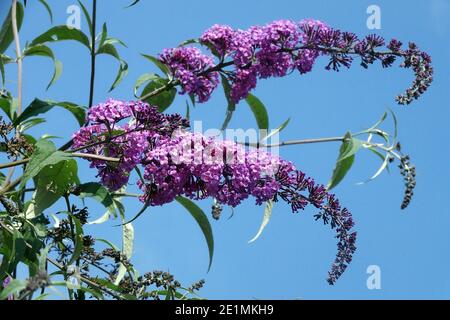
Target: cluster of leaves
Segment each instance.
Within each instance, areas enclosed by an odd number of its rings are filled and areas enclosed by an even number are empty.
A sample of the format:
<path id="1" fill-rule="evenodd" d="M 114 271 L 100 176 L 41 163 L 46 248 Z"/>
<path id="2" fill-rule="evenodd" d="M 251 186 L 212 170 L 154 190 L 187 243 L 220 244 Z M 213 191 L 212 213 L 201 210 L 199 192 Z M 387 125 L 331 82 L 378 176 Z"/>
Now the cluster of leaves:
<path id="1" fill-rule="evenodd" d="M 0 29 L 0 68 L 3 86 L 0 98 L 0 107 L 7 122 L 0 122 L 0 151 L 8 155 L 10 162 L 0 165 L 0 169 L 10 168 L 8 174 L 0 174 L 0 202 L 4 210 L 0 212 L 0 281 L 10 282 L 0 289 L 0 299 L 43 299 L 49 295 L 64 295 L 55 288 L 64 287 L 67 291 L 67 296 L 72 299 L 104 298 L 125 299 L 197 299 L 196 293 L 203 285 L 202 280 L 189 287 L 182 286 L 171 274 L 161 271 L 153 271 L 140 275 L 133 265 L 132 260 L 134 230 L 132 222 L 126 219 L 122 197 L 127 194 L 125 189 L 111 193 L 97 182 L 82 182 L 78 176 L 78 165 L 76 159 L 88 156 L 69 149 L 70 141 L 59 148 L 52 142 L 53 136 L 47 134 L 38 138 L 29 134 L 29 129 L 47 122 L 44 114 L 56 107 L 63 108 L 73 115 L 80 126 L 85 125 L 87 109 L 92 105 L 94 72 L 96 57 L 107 54 L 117 60 L 119 68 L 110 90 L 116 89 L 128 71 L 128 65 L 120 56 L 118 46 L 126 46 L 121 40 L 109 36 L 106 22 L 102 27 L 101 32 L 97 34 L 95 29 L 96 19 L 94 9 L 91 15 L 82 2 L 78 1 L 87 23 L 89 33 L 63 25 L 52 27 L 29 42 L 15 59 L 5 53 L 14 41 L 12 9 Z M 17 101 L 5 86 L 5 65 L 12 64 L 31 56 L 38 56 L 50 59 L 53 64 L 53 71 L 47 89 L 55 83 L 62 74 L 62 62 L 56 58 L 51 46 L 60 41 L 74 41 L 87 48 L 91 59 L 91 85 L 89 95 L 89 103 L 85 106 L 79 103 L 36 98 L 20 113 Z M 387 112 L 373 127 L 358 133 L 348 133 L 339 140 L 343 142 L 327 189 L 335 188 L 344 178 L 353 165 L 357 152 L 365 148 L 383 160 L 379 170 L 368 180 L 372 180 L 386 170 L 394 157 L 409 167 L 398 147 L 396 118 L 392 112 L 396 132 L 392 136 L 379 128 L 387 117 Z M 144 58 L 154 64 L 158 71 L 144 74 L 138 78 L 134 87 L 134 95 L 159 108 L 162 113 L 172 105 L 176 98 L 177 86 L 166 66 L 157 58 L 143 53 Z M 275 129 L 270 130 L 269 115 L 263 102 L 251 93 L 245 99 L 261 132 L 258 145 L 265 146 L 271 136 L 280 132 L 288 126 L 290 117 Z M 177 201 L 196 221 L 205 238 L 209 254 L 209 269 L 213 261 L 214 247 L 213 233 L 208 217 L 198 205 L 186 198 L 178 197 Z M 120 248 L 107 239 L 101 239 L 86 233 L 86 226 L 102 224 L 110 219 L 120 220 L 122 232 L 122 247 Z M 226 130 L 237 107 L 230 97 L 230 84 L 222 74 L 222 84 L 227 103 L 222 129 Z M 89 197 L 105 207 L 105 213 L 95 220 L 90 221 L 89 210 L 83 203 Z M 270 219 L 274 202 L 267 202 L 262 223 L 251 243 L 259 237 Z M 16 22 L 19 30 L 24 17 L 26 0 L 23 5 L 17 1 Z M 27 267 L 29 272 L 28 279 L 18 279 L 18 267 Z M 219 219 L 222 208 L 213 203 L 213 218 Z M 47 11 L 52 20 L 52 9 L 45 0 L 39 0 Z M 192 96 L 187 103 L 187 119 L 191 108 L 196 106 Z M 22 174 L 13 180 L 13 168 L 21 166 Z M 147 210 L 145 205 L 135 218 Z M 381 142 L 374 142 L 374 137 L 381 137 Z M 129 5 L 137 4 L 137 0 Z"/>

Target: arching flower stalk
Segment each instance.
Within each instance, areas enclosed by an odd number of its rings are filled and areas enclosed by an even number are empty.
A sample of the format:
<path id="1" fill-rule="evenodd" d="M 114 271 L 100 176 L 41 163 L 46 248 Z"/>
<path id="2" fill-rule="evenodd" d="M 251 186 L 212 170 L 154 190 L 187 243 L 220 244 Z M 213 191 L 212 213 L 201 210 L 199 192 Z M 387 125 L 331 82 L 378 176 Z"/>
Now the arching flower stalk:
<path id="1" fill-rule="evenodd" d="M 356 233 L 352 231 L 353 221 L 349 211 L 341 207 L 334 195 L 328 193 L 323 185 L 316 184 L 314 180 L 308 177 L 291 163 L 260 149 L 248 150 L 242 146 L 230 141 L 219 141 L 199 134 L 186 131 L 187 121 L 178 115 L 165 115 L 158 113 L 157 108 L 141 102 L 123 102 L 112 99 L 91 109 L 88 115 L 91 125 L 80 129 L 74 136 L 74 148 L 86 148 L 87 152 L 98 155 L 112 156 L 120 158 L 119 164 L 112 164 L 102 160 L 91 160 L 91 166 L 97 168 L 103 184 L 112 190 L 117 190 L 128 182 L 130 172 L 138 165 L 144 168 L 143 180 L 136 181 L 143 193 L 139 200 L 149 205 L 156 206 L 172 202 L 178 196 L 185 196 L 195 200 L 213 198 L 218 205 L 238 206 L 245 199 L 253 197 L 258 205 L 271 200 L 277 201 L 282 200 L 289 204 L 293 212 L 298 212 L 310 204 L 319 211 L 315 216 L 336 231 L 338 242 L 338 254 L 329 275 L 328 282 L 332 285 L 341 276 L 350 262 L 355 249 Z M 127 118 L 127 123 L 119 124 Z"/>
<path id="2" fill-rule="evenodd" d="M 379 60 L 383 68 L 391 67 L 398 58 L 402 58 L 401 67 L 410 68 L 414 71 L 415 79 L 406 92 L 397 96 L 396 100 L 400 104 L 405 105 L 420 97 L 429 87 L 433 79 L 433 69 L 431 65 L 431 57 L 426 53 L 419 50 L 416 44 L 410 42 L 405 50 L 401 41 L 393 39 L 387 43 L 382 37 L 373 34 L 360 39 L 353 33 L 335 29 L 320 21 L 308 19 L 297 22 L 289 20 L 278 20 L 264 26 L 254 26 L 246 30 L 234 29 L 226 25 L 215 25 L 203 33 L 198 42 L 208 48 L 218 60 L 215 64 L 213 57 L 203 54 L 198 48 L 182 46 L 165 50 L 160 56 L 160 61 L 167 65 L 173 78 L 182 88 L 182 92 L 192 94 L 200 102 L 206 102 L 218 84 L 219 74 L 227 78 L 231 85 L 230 99 L 236 103 L 245 98 L 256 86 L 258 80 L 273 77 L 283 77 L 297 70 L 301 75 L 310 72 L 317 58 L 321 56 L 330 58 L 325 69 L 338 71 L 343 67 L 349 68 L 357 57 L 364 68 Z"/>

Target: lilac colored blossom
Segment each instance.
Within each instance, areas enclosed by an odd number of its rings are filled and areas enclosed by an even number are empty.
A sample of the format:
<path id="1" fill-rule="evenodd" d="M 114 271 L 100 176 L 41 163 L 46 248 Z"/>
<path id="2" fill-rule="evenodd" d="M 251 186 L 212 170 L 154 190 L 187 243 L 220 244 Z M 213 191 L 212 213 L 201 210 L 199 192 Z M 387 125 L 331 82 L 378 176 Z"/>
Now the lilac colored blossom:
<path id="1" fill-rule="evenodd" d="M 91 167 L 96 168 L 102 183 L 111 190 L 118 190 L 128 182 L 130 173 L 141 161 L 142 155 L 149 146 L 149 138 L 156 134 L 170 135 L 175 129 L 188 126 L 187 122 L 178 115 L 170 115 L 166 116 L 159 113 L 155 107 L 139 101 L 126 102 L 110 99 L 106 102 L 92 107 L 88 113 L 88 117 L 91 121 L 91 125 L 81 128 L 73 136 L 73 149 L 80 149 L 91 154 L 121 159 L 118 163 L 94 159 L 90 159 Z M 130 118 L 129 123 L 121 125 L 116 122 L 126 119 L 126 117 Z"/>
<path id="2" fill-rule="evenodd" d="M 206 31 L 203 34 L 200 38 L 201 43 L 209 44 L 215 49 L 220 56 L 223 56 L 230 52 L 231 48 L 231 43 L 235 32 L 231 27 L 224 25 L 220 25 L 216 24 Z"/>
<path id="3" fill-rule="evenodd" d="M 350 231 L 353 226 L 351 215 L 346 209 L 342 209 L 334 195 L 329 194 L 324 186 L 316 184 L 313 179 L 307 177 L 291 163 L 260 149 L 247 150 L 242 146 L 230 141 L 221 141 L 186 131 L 188 125 L 187 121 L 178 115 L 164 115 L 158 112 L 157 108 L 141 102 L 127 102 L 111 99 L 106 102 L 93 107 L 87 114 L 92 123 L 74 134 L 73 148 L 95 155 L 119 158 L 119 163 L 98 159 L 90 159 L 91 166 L 97 169 L 102 183 L 111 190 L 117 190 L 128 182 L 131 171 L 138 166 L 143 166 L 143 177 L 136 183 L 144 193 L 139 199 L 152 207 L 172 202 L 178 196 L 185 196 L 195 200 L 214 198 L 219 205 L 237 206 L 246 199 L 252 197 L 258 206 L 270 200 L 278 201 L 283 200 L 291 206 L 293 213 L 302 210 L 310 203 L 319 210 L 316 217 L 336 230 L 338 241 L 338 254 L 330 272 L 328 281 L 331 285 L 340 277 L 352 259 L 356 234 Z"/>
<path id="4" fill-rule="evenodd" d="M 425 92 L 431 84 L 433 77 L 433 70 L 430 56 L 420 51 L 413 43 L 408 50 L 402 50 L 402 43 L 396 40 L 392 40 L 386 45 L 384 39 L 377 35 L 370 35 L 360 39 L 353 33 L 334 29 L 319 20 L 306 19 L 297 23 L 290 20 L 278 20 L 263 26 L 253 26 L 246 30 L 234 30 L 230 27 L 225 25 L 215 25 L 206 31 L 200 38 L 200 43 L 206 45 L 221 57 L 217 64 L 210 63 L 208 68 L 195 72 L 188 68 L 192 72 L 185 72 L 186 64 L 178 65 L 173 65 L 172 60 L 167 63 L 174 73 L 179 72 L 178 79 L 183 79 L 182 84 L 184 91 L 193 92 L 199 97 L 199 101 L 206 101 L 215 87 L 216 80 L 205 80 L 210 71 L 215 79 L 218 71 L 227 78 L 231 85 L 232 89 L 230 98 L 236 103 L 245 98 L 256 85 L 256 80 L 274 77 L 282 77 L 297 69 L 302 74 L 310 72 L 319 56 L 325 56 L 330 59 L 325 68 L 329 70 L 339 71 L 342 67 L 349 68 L 354 61 L 354 57 L 360 57 L 361 65 L 365 68 L 377 61 L 381 62 L 382 68 L 390 67 L 400 57 L 404 58 L 403 67 L 412 69 L 416 75 L 412 86 L 404 94 L 397 96 L 398 104 L 409 104 Z M 199 53 L 191 54 L 193 59 L 198 56 L 200 60 L 205 58 Z M 227 66 L 232 66 L 233 70 L 225 70 Z M 382 50 L 385 45 L 390 51 Z M 191 58 L 189 65 L 195 65 Z M 204 78 L 199 82 L 197 78 Z M 230 57 L 230 61 L 225 60 Z"/>
<path id="5" fill-rule="evenodd" d="M 232 101 L 236 103 L 243 99 L 247 97 L 248 93 L 253 89 L 256 88 L 257 82 L 257 72 L 256 68 L 249 68 L 245 69 L 237 69 L 236 73 L 232 76 L 232 83 L 230 95 Z"/>
<path id="6" fill-rule="evenodd" d="M 214 62 L 212 58 L 202 54 L 198 48 L 192 47 L 177 47 L 179 48 L 167 49 L 160 55 L 160 60 L 167 65 L 174 78 L 180 82 L 183 89 L 182 93 L 194 94 L 199 102 L 206 102 L 215 88 L 217 87 L 219 80 L 219 76 L 217 72 L 212 72 L 204 73 L 209 68 L 214 67 Z"/>
<path id="7" fill-rule="evenodd" d="M 329 275 L 328 282 L 333 285 L 346 269 L 351 260 L 355 249 L 356 233 L 351 231 L 354 224 L 350 212 L 346 209 L 341 207 L 334 195 L 328 193 L 323 185 L 319 185 L 289 162 L 261 150 L 246 150 L 241 146 L 229 141 L 219 141 L 197 134 L 181 132 L 174 137 L 158 139 L 145 156 L 144 183 L 139 182 L 139 186 L 144 193 L 140 200 L 150 205 L 161 205 L 172 202 L 177 196 L 182 195 L 197 200 L 209 197 L 216 199 L 217 203 L 235 207 L 248 197 L 254 197 L 258 206 L 269 200 L 283 200 L 289 204 L 294 212 L 304 209 L 310 203 L 320 211 L 314 216 L 336 230 L 338 242 L 338 253 Z"/>

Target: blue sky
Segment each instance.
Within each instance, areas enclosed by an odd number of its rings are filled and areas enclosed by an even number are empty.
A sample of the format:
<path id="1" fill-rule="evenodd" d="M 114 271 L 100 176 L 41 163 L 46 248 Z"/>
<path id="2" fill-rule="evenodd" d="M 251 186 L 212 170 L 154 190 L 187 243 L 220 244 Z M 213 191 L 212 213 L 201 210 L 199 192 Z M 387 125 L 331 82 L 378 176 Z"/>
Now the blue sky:
<path id="1" fill-rule="evenodd" d="M 140 53 L 156 54 L 164 48 L 174 46 L 186 39 L 197 37 L 212 24 L 219 23 L 243 28 L 280 19 L 300 20 L 306 18 L 320 19 L 337 28 L 352 31 L 362 36 L 372 33 L 366 26 L 366 8 L 373 3 L 381 7 L 382 29 L 376 32 L 385 37 L 415 42 L 432 56 L 436 79 L 429 91 L 418 101 L 407 107 L 397 106 L 393 98 L 410 85 L 414 74 L 397 66 L 384 71 L 378 64 L 365 71 L 356 63 L 352 69 L 336 73 L 324 71 L 324 60 L 319 61 L 312 73 L 302 76 L 296 73 L 284 78 L 261 81 L 255 93 L 267 106 L 273 128 L 291 116 L 291 122 L 281 135 L 282 140 L 342 135 L 348 130 L 356 132 L 372 125 L 389 106 L 394 110 L 399 120 L 399 137 L 404 149 L 417 167 L 417 186 L 414 198 L 408 210 L 400 211 L 403 189 L 402 177 L 394 166 L 390 174 L 384 173 L 373 182 L 362 186 L 356 184 L 376 172 L 380 160 L 364 152 L 358 153 L 354 167 L 342 184 L 334 190 L 344 204 L 353 212 L 359 237 L 353 263 L 334 287 L 324 281 L 336 250 L 334 233 L 313 219 L 314 211 L 310 208 L 298 214 L 292 214 L 287 206 L 281 203 L 275 205 L 271 221 L 261 237 L 254 243 L 248 244 L 260 225 L 263 209 L 250 200 L 236 209 L 232 219 L 226 220 L 231 210 L 225 209 L 221 221 L 211 221 L 215 238 L 215 255 L 211 271 L 207 274 L 208 252 L 200 230 L 188 213 L 177 204 L 151 209 L 136 222 L 135 265 L 142 272 L 158 269 L 168 270 L 185 284 L 204 278 L 207 284 L 200 294 L 208 298 L 309 299 L 359 299 L 450 298 L 450 215 L 447 200 L 449 196 L 450 159 L 448 122 L 450 118 L 448 80 L 450 52 L 450 0 L 410 1 L 319 1 L 257 0 L 249 1 L 229 0 L 225 2 L 174 0 L 170 2 L 142 0 L 135 8 L 123 9 L 128 0 L 99 0 L 98 17 L 99 25 L 106 20 L 110 35 L 125 41 L 128 47 L 119 49 L 122 56 L 129 64 L 130 71 L 123 83 L 112 93 L 107 92 L 115 76 L 117 63 L 108 57 L 98 57 L 95 102 L 100 102 L 109 97 L 132 99 L 134 82 L 141 73 L 157 71 L 149 62 L 140 57 Z M 89 57 L 86 49 L 75 43 L 60 43 L 53 46 L 55 53 L 64 65 L 63 77 L 46 93 L 45 87 L 51 76 L 50 61 L 38 58 L 26 59 L 24 66 L 25 106 L 35 97 L 71 101 L 86 105 L 88 99 Z M 318 181 L 324 183 L 328 182 L 340 145 L 328 144 L 285 147 L 280 153 Z M 220 89 L 209 102 L 198 106 L 191 113 L 191 120 L 202 120 L 205 128 L 220 126 L 227 105 Z M 35 1 L 31 1 L 27 10 L 21 41 L 31 40 L 50 26 L 45 10 Z M 63 111 L 52 110 L 48 122 L 33 132 L 67 137 L 77 129 L 77 123 Z M 241 102 L 229 127 L 236 128 L 255 127 L 255 121 L 248 107 Z M 120 244 L 121 230 L 111 222 L 91 229 L 97 236 L 110 237 Z M 64 24 L 67 18 L 66 8 L 76 1 L 48 0 L 54 9 L 55 24 Z M 381 290 L 368 290 L 366 268 L 377 264 L 381 269 Z M 186 97 L 179 95 L 169 111 L 184 113 Z M 81 177 L 87 181 L 96 178 L 85 162 L 80 162 Z M 129 198 L 125 202 L 130 218 L 139 210 L 140 203 Z M 9 66 L 7 86 L 14 92 L 16 70 Z M 90 202 L 92 216 L 101 216 L 103 209 Z M 211 200 L 199 202 L 206 212 L 210 210 Z M 87 32 L 86 23 L 81 28 Z"/>

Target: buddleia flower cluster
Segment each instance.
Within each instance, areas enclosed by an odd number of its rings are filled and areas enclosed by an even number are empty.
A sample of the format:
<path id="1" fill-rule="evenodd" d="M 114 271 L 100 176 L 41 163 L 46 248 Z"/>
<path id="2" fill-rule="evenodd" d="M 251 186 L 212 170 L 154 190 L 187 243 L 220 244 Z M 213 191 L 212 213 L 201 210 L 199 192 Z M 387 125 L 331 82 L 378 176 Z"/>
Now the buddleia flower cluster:
<path id="1" fill-rule="evenodd" d="M 251 90 L 255 88 L 258 80 L 273 77 L 283 77 L 295 71 L 304 74 L 310 72 L 319 56 L 328 57 L 327 70 L 339 71 L 343 67 L 349 68 L 357 57 L 364 68 L 379 60 L 383 68 L 390 67 L 399 58 L 403 59 L 401 67 L 413 69 L 416 78 L 408 90 L 396 98 L 397 102 L 402 105 L 411 103 L 427 90 L 433 79 L 433 69 L 431 65 L 431 57 L 426 53 L 419 50 L 416 44 L 410 42 L 405 50 L 401 41 L 394 39 L 387 43 L 382 37 L 373 34 L 360 39 L 353 33 L 335 29 L 318 20 L 307 19 L 299 22 L 288 20 L 275 21 L 264 26 L 253 26 L 246 30 L 234 29 L 226 25 L 214 25 L 202 34 L 198 42 L 208 48 L 215 57 L 203 53 L 196 47 L 181 46 L 165 50 L 160 56 L 160 61 L 167 65 L 173 77 L 182 86 L 182 93 L 190 93 L 200 102 L 207 101 L 218 84 L 220 74 L 231 84 L 230 99 L 236 103 L 245 98 Z"/>
<path id="2" fill-rule="evenodd" d="M 354 225 L 351 213 L 346 208 L 342 208 L 335 196 L 327 192 L 326 188 L 319 184 L 299 170 L 292 163 L 261 149 L 249 149 L 230 141 L 223 141 L 188 131 L 187 120 L 178 115 L 166 115 L 159 113 L 155 107 L 139 101 L 125 102 L 111 99 L 106 102 L 92 107 L 88 112 L 89 125 L 80 129 L 73 137 L 74 141 L 73 148 L 99 156 L 119 158 L 118 163 L 105 160 L 89 159 L 91 166 L 96 168 L 103 184 L 111 190 L 117 190 L 128 182 L 132 170 L 138 166 L 143 168 L 143 176 L 136 182 L 143 193 L 139 200 L 151 206 L 157 206 L 173 202 L 177 196 L 184 196 L 196 200 L 211 198 L 219 205 L 237 206 L 251 196 L 258 206 L 268 201 L 282 200 L 289 204 L 293 212 L 298 212 L 310 204 L 318 210 L 316 217 L 335 230 L 338 241 L 338 253 L 329 275 L 328 282 L 332 285 L 340 277 L 351 261 L 355 250 L 356 232 L 352 231 Z"/>

